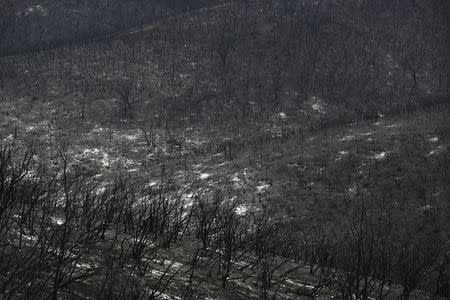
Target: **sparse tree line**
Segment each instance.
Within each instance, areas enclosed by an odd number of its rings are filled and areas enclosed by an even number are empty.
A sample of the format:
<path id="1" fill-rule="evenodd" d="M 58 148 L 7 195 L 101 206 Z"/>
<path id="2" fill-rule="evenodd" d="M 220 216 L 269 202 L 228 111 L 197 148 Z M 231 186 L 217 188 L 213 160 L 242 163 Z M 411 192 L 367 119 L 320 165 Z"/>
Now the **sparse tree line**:
<path id="1" fill-rule="evenodd" d="M 428 290 L 433 298 L 448 297 L 448 271 L 441 272 L 448 269 L 448 245 L 438 228 L 438 224 L 433 222 L 431 214 L 425 216 L 415 213 L 416 220 L 404 220 L 413 216 L 404 216 L 393 207 L 378 198 L 373 200 L 362 198 L 355 201 L 344 200 L 340 209 L 347 211 L 334 212 L 330 219 L 324 218 L 328 212 L 322 212 L 321 221 L 304 237 L 305 243 L 304 259 L 309 263 L 311 273 L 318 273 L 320 277 L 325 276 L 334 280 L 331 284 L 341 299 L 367 299 L 371 297 L 377 299 L 388 299 L 392 297 L 402 299 L 410 299 L 415 289 Z"/>

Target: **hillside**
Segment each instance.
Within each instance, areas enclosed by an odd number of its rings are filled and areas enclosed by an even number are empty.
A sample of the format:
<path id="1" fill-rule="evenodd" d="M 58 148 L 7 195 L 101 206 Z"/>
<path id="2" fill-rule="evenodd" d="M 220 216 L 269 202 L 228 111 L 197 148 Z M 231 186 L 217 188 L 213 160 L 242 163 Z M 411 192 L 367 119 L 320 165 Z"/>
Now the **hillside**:
<path id="1" fill-rule="evenodd" d="M 88 1 L 84 0 L 74 1 L 32 0 L 22 0 L 18 1 L 2 0 L 0 4 L 0 55 L 8 55 L 28 51 L 35 51 L 41 49 L 46 49 L 107 35 L 122 30 L 194 9 L 211 5 L 217 2 L 213 0 L 191 0 L 187 1 L 173 0 L 156 0 L 148 1 L 136 0 L 124 2 L 120 1 Z"/>
<path id="2" fill-rule="evenodd" d="M 0 224 L 0 294 L 3 298 L 104 299 L 444 299 L 449 297 L 449 146 L 448 27 L 445 1 L 257 1 L 218 4 L 148 23 L 142 19 L 117 30 L 98 32 L 85 41 L 0 58 Z"/>
<path id="3" fill-rule="evenodd" d="M 448 165 L 449 130 L 447 125 L 449 120 L 448 107 L 372 122 L 360 123 L 315 134 L 302 141 L 294 139 L 281 143 L 274 141 L 263 146 L 256 156 L 250 147 L 231 160 L 221 153 L 205 153 L 179 163 L 166 160 L 169 176 L 144 163 L 146 158 L 136 158 L 136 153 L 145 153 L 145 138 L 141 135 L 134 136 L 126 129 L 114 131 L 113 141 L 107 149 L 107 156 L 103 153 L 107 138 L 98 130 L 78 136 L 77 144 L 82 150 L 70 158 L 71 167 L 92 168 L 103 174 L 111 168 L 119 168 L 122 175 L 106 186 L 103 181 L 92 181 L 79 196 L 73 190 L 70 199 L 93 193 L 101 205 L 106 197 L 118 197 L 121 208 L 127 210 L 128 205 L 140 205 L 142 192 L 145 199 L 179 199 L 184 203 L 192 203 L 195 207 L 207 199 L 219 197 L 223 214 L 234 212 L 243 227 L 247 218 L 261 222 L 259 214 L 265 210 L 261 204 L 266 202 L 275 212 L 274 217 L 282 221 L 291 233 L 312 241 L 322 237 L 328 244 L 334 240 L 336 231 L 320 237 L 324 219 L 335 222 L 334 218 L 352 212 L 340 203 L 341 197 L 346 195 L 354 200 L 369 191 L 373 193 L 378 190 L 407 193 L 407 212 L 408 217 L 426 227 L 415 234 L 421 243 L 416 250 L 428 252 L 439 245 L 427 241 L 432 237 L 425 234 L 438 228 L 437 234 L 448 237 L 448 175 L 442 166 Z M 308 299 L 314 295 L 326 300 L 340 290 L 339 282 L 329 281 L 338 274 L 332 271 L 321 273 L 316 268 L 320 266 L 319 256 L 308 254 L 295 240 L 281 238 L 290 251 L 287 259 L 264 252 L 264 256 L 256 257 L 243 248 L 233 255 L 233 263 L 226 289 L 222 289 L 220 275 L 210 275 L 214 265 L 221 263 L 219 254 L 212 254 L 216 246 L 204 250 L 201 240 L 194 239 L 188 234 L 168 248 L 160 244 L 152 245 L 153 238 L 134 234 L 128 230 L 118 232 L 110 228 L 105 238 L 95 241 L 95 246 L 75 257 L 68 256 L 65 265 L 68 285 L 61 288 L 60 297 L 94 298 L 107 293 L 122 293 L 107 286 L 98 291 L 98 284 L 109 278 L 101 271 L 107 266 L 111 272 L 117 272 L 115 284 L 124 284 L 126 276 L 134 276 L 130 285 L 140 289 L 153 288 L 158 299 L 177 299 L 191 292 L 198 296 L 216 299 L 260 299 L 259 265 L 261 259 L 267 263 L 267 272 L 274 271 L 272 284 L 281 299 Z M 26 228 L 13 232 L 12 241 L 23 244 L 19 248 L 29 249 L 24 255 L 35 255 L 34 251 L 47 246 L 45 236 Z M 53 223 L 49 229 L 55 235 L 67 222 L 67 216 L 61 211 L 47 210 L 43 216 L 38 217 Z M 128 249 L 125 243 L 144 243 L 138 260 L 133 260 L 133 248 Z M 21 134 L 15 139 L 9 137 L 2 143 L 19 145 L 28 138 Z M 136 195 L 123 197 L 123 183 L 134 186 Z M 392 197 L 374 198 L 376 205 L 400 205 L 389 201 Z M 252 232 L 241 241 L 249 247 L 260 233 Z M 401 286 L 392 285 L 387 289 L 393 299 L 402 292 Z M 261 224 L 265 239 L 280 237 Z M 120 155 L 119 141 L 127 141 L 128 156 Z M 42 283 L 34 280 L 27 293 L 35 293 Z M 42 132 L 19 127 L 18 132 L 30 132 L 35 135 Z M 428 299 L 419 291 L 414 291 L 415 298 Z M 100 217 L 100 211 L 94 206 L 93 216 Z M 108 266 L 105 259 L 114 260 L 114 265 Z M 422 190 L 427 196 L 423 198 L 416 194 Z M 52 259 L 51 253 L 38 259 Z M 29 265 L 25 264 L 25 269 L 15 272 L 28 272 Z M 423 285 L 434 284 L 430 277 Z M 390 213 L 404 215 L 400 210 Z M 405 199 L 399 195 L 394 195 L 395 199 Z M 209 194 L 220 191 L 224 195 Z M 95 142 L 89 137 L 95 133 Z M 421 271 L 431 274 L 428 268 Z"/>

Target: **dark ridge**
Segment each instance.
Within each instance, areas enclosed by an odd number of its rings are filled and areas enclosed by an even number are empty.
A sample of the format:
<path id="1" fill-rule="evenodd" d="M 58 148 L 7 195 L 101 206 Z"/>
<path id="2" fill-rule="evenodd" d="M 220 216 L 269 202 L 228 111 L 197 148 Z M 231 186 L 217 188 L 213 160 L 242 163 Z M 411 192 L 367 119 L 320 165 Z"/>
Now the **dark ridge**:
<path id="1" fill-rule="evenodd" d="M 141 0 L 121 1 L 115 0 L 111 1 L 67 0 L 60 1 L 50 0 L 24 0 L 18 1 L 6 0 L 0 3 L 0 56 L 4 56 L 49 49 L 71 44 L 76 44 L 82 41 L 105 36 L 147 23 L 220 2 L 215 0 L 191 0 L 187 1 L 175 0 Z"/>

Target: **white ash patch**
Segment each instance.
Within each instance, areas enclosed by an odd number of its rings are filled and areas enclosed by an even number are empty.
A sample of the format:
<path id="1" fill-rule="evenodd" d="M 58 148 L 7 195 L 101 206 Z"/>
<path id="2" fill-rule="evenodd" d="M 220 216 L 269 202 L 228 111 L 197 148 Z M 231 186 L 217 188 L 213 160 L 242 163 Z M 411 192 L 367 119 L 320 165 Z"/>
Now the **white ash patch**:
<path id="1" fill-rule="evenodd" d="M 323 107 L 321 105 L 317 104 L 312 104 L 312 106 L 311 106 L 313 110 L 321 112 L 322 110 L 323 112 Z"/>
<path id="2" fill-rule="evenodd" d="M 25 175 L 26 178 L 30 179 L 34 179 L 38 177 L 38 172 L 35 170 L 29 170 Z"/>
<path id="3" fill-rule="evenodd" d="M 9 135 L 5 138 L 1 141 L 3 142 L 6 142 L 14 140 L 14 136 L 11 134 Z"/>
<path id="4" fill-rule="evenodd" d="M 131 239 L 133 244 L 137 244 L 144 245 L 148 247 L 155 247 L 155 244 L 150 239 L 146 238 L 142 240 L 140 238 L 134 237 Z"/>
<path id="5" fill-rule="evenodd" d="M 229 180 L 233 183 L 233 187 L 236 189 L 241 189 L 245 186 L 245 182 L 239 177 L 238 173 L 237 173 L 233 175 L 233 177 Z"/>
<path id="6" fill-rule="evenodd" d="M 437 137 L 431 137 L 427 140 L 431 143 L 435 143 L 439 141 L 439 138 Z"/>
<path id="7" fill-rule="evenodd" d="M 104 132 L 108 129 L 106 129 L 97 125 L 95 125 L 93 129 L 89 132 L 95 134 L 99 134 Z"/>
<path id="8" fill-rule="evenodd" d="M 319 113 L 323 113 L 325 111 L 325 107 L 324 102 L 321 98 L 316 96 L 313 96 L 309 99 L 308 104 L 310 105 L 311 109 Z"/>
<path id="9" fill-rule="evenodd" d="M 39 14 L 43 16 L 47 16 L 48 14 L 48 10 L 42 6 L 40 5 L 35 5 L 33 6 L 28 7 L 23 11 L 21 11 L 17 12 L 17 15 L 29 16 L 33 14 Z"/>
<path id="10" fill-rule="evenodd" d="M 91 269 L 94 267 L 91 264 L 87 263 L 77 263 L 76 266 L 78 269 Z"/>
<path id="11" fill-rule="evenodd" d="M 106 191 L 106 187 L 104 186 L 100 187 L 95 191 L 95 193 L 97 196 L 101 195 Z"/>
<path id="12" fill-rule="evenodd" d="M 244 205 L 240 205 L 236 207 L 235 212 L 237 215 L 242 216 L 246 215 L 249 209 L 249 207 L 248 206 L 243 204 Z"/>
<path id="13" fill-rule="evenodd" d="M 212 174 L 206 173 L 203 173 L 199 174 L 199 179 L 204 180 L 208 179 L 211 175 Z"/>
<path id="14" fill-rule="evenodd" d="M 165 273 L 161 271 L 157 270 L 151 270 L 151 274 L 155 276 L 161 277 L 165 275 Z"/>
<path id="15" fill-rule="evenodd" d="M 234 264 L 239 267 L 245 267 L 249 266 L 249 263 L 242 260 L 238 260 L 240 261 L 234 261 Z"/>
<path id="16" fill-rule="evenodd" d="M 253 288 L 250 284 L 245 284 L 247 283 L 242 282 L 239 280 L 232 280 L 233 282 L 239 286 L 249 290 L 254 293 L 255 293 L 259 292 Z"/>
<path id="17" fill-rule="evenodd" d="M 183 206 L 186 208 L 192 207 L 193 203 L 194 204 L 196 197 L 196 195 L 195 194 L 191 192 L 192 193 L 183 194 L 181 197 L 182 202 L 183 200 Z M 186 214 L 189 212 L 185 212 Z"/>
<path id="18" fill-rule="evenodd" d="M 281 112 L 277 115 L 282 119 L 283 119 L 283 120 L 287 118 L 287 115 L 283 112 Z"/>
<path id="19" fill-rule="evenodd" d="M 420 208 L 420 209 L 424 211 L 428 211 L 432 209 L 434 207 L 432 205 L 428 204 L 423 206 Z"/>
<path id="20" fill-rule="evenodd" d="M 148 187 L 154 187 L 159 184 L 158 183 L 157 181 L 156 181 L 152 181 L 150 182 L 145 186 Z"/>
<path id="21" fill-rule="evenodd" d="M 355 136 L 353 135 L 349 135 L 345 136 L 339 139 L 339 141 L 343 142 L 347 141 L 351 141 L 355 139 Z"/>
<path id="22" fill-rule="evenodd" d="M 401 126 L 398 124 L 392 124 L 385 127 L 392 129 L 390 128 L 395 128 Z"/>
<path id="23" fill-rule="evenodd" d="M 348 151 L 342 150 L 344 151 L 339 151 L 335 160 L 335 161 L 339 161 L 340 160 L 344 157 L 350 154 L 349 153 Z"/>
<path id="24" fill-rule="evenodd" d="M 123 157 L 116 158 L 112 158 L 107 152 L 102 149 L 94 148 L 87 148 L 82 151 L 74 155 L 75 159 L 79 161 L 86 159 L 99 164 L 104 168 L 110 168 L 115 162 L 119 166 L 124 167 L 128 169 L 134 167 L 138 164 L 133 160 Z"/>
<path id="25" fill-rule="evenodd" d="M 198 139 L 187 139 L 186 138 L 185 143 L 192 146 L 200 147 L 205 144 L 206 144 L 206 141 L 205 141 Z"/>
<path id="26" fill-rule="evenodd" d="M 181 269 L 184 265 L 181 263 L 177 262 L 173 262 L 167 259 L 164 259 L 161 264 L 165 266 L 166 268 L 170 267 L 171 268 Z"/>
<path id="27" fill-rule="evenodd" d="M 287 283 L 291 285 L 293 285 L 297 287 L 302 288 L 308 289 L 310 290 L 315 289 L 315 286 L 311 285 L 312 284 L 298 282 L 294 281 L 291 279 L 287 279 L 286 282 Z"/>
<path id="28" fill-rule="evenodd" d="M 39 240 L 38 236 L 30 235 L 27 234 L 23 232 L 22 233 L 18 230 L 14 229 L 11 231 L 14 233 L 23 240 L 27 242 L 35 242 Z"/>
<path id="29" fill-rule="evenodd" d="M 428 156 L 433 155 L 439 154 L 440 153 L 446 150 L 446 149 L 447 148 L 442 145 L 439 146 L 433 150 L 431 151 L 427 154 Z"/>
<path id="30" fill-rule="evenodd" d="M 242 205 L 238 205 L 235 209 L 235 213 L 240 216 L 245 216 L 251 213 L 253 213 L 259 211 L 260 209 L 259 207 L 253 204 L 240 204 Z"/>
<path id="31" fill-rule="evenodd" d="M 256 187 L 257 192 L 260 193 L 261 193 L 265 191 L 270 187 L 268 183 L 261 183 L 260 185 Z"/>
<path id="32" fill-rule="evenodd" d="M 92 149 L 87 148 L 87 149 L 84 150 L 81 155 L 84 156 L 94 155 L 98 155 L 100 152 L 100 150 L 96 148 Z"/>
<path id="33" fill-rule="evenodd" d="M 64 224 L 65 223 L 65 219 L 63 217 L 51 216 L 50 219 L 51 222 L 56 225 L 60 226 Z"/>
<path id="34" fill-rule="evenodd" d="M 178 296 L 170 295 L 165 293 L 161 293 L 158 297 L 157 295 L 157 299 L 166 300 L 180 300 L 183 299 Z"/>
<path id="35" fill-rule="evenodd" d="M 387 152 L 383 151 L 384 152 L 377 153 L 371 157 L 374 159 L 380 161 L 380 160 L 384 160 L 387 156 Z"/>
<path id="36" fill-rule="evenodd" d="M 124 134 L 119 137 L 119 138 L 124 139 L 130 141 L 134 141 L 138 139 L 139 137 L 138 135 L 128 134 Z"/>
<path id="37" fill-rule="evenodd" d="M 352 185 L 352 186 L 348 188 L 348 193 L 352 195 L 355 195 L 357 193 L 357 189 L 356 185 Z"/>
<path id="38" fill-rule="evenodd" d="M 374 132 L 368 132 L 364 133 L 360 133 L 361 136 L 370 136 L 374 134 Z"/>
<path id="39" fill-rule="evenodd" d="M 135 207 L 139 207 L 139 205 L 142 205 L 148 203 L 150 200 L 150 196 L 142 196 L 144 197 L 139 197 L 136 202 L 133 206 Z"/>
<path id="40" fill-rule="evenodd" d="M 111 162 L 112 162 L 110 158 L 109 159 L 109 154 L 105 152 L 103 152 L 103 153 L 100 160 L 101 165 L 106 168 L 106 167 L 110 167 L 111 166 Z"/>
<path id="41" fill-rule="evenodd" d="M 231 181 L 236 183 L 241 181 L 241 179 L 237 176 L 239 175 L 234 175 L 231 180 Z"/>

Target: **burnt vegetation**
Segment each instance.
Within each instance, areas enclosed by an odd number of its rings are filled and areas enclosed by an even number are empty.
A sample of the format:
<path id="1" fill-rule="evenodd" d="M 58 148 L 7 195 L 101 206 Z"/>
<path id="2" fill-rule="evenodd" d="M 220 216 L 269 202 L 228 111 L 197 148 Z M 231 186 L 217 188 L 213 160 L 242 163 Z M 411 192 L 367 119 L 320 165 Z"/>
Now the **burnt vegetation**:
<path id="1" fill-rule="evenodd" d="M 0 187 L 0 299 L 332 299 L 450 299 L 449 111 L 449 2 L 444 0 L 257 0 L 226 2 L 214 1 L 0 1 Z"/>

